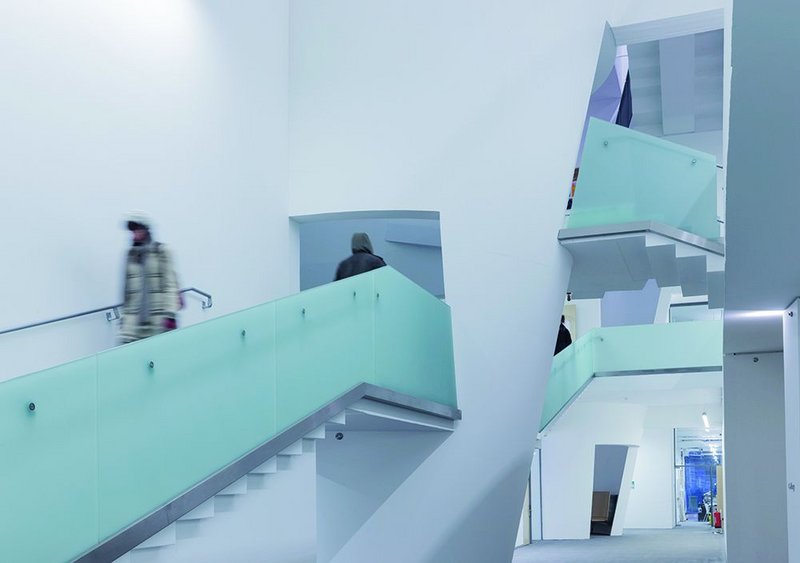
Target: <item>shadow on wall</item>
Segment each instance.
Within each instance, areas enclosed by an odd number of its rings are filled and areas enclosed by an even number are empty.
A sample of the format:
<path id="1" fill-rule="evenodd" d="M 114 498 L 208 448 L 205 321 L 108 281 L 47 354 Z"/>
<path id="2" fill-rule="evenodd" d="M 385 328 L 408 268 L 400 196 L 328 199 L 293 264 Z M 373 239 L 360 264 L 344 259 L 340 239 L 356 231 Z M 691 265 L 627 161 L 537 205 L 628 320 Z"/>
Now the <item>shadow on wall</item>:
<path id="1" fill-rule="evenodd" d="M 337 560 L 337 555 L 413 472 L 438 449 L 450 435 L 450 432 L 432 431 L 348 431 L 341 440 L 328 437 L 317 444 L 317 562 L 324 563 Z M 375 545 L 377 553 L 386 548 Z"/>
<path id="2" fill-rule="evenodd" d="M 298 223 L 300 247 L 300 289 L 305 290 L 333 281 L 338 263 L 351 255 L 351 237 L 354 232 L 365 232 L 370 236 L 375 254 L 383 257 L 386 263 L 437 297 L 444 298 L 444 288 L 440 226 L 438 212 L 374 212 L 364 213 L 358 212 L 299 217 L 292 218 Z"/>
<path id="3" fill-rule="evenodd" d="M 515 547 L 515 542 L 527 479 L 530 472 L 530 457 L 520 456 L 501 473 L 495 476 L 485 487 L 481 487 L 482 491 L 468 508 L 459 508 L 463 517 L 458 523 L 458 529 L 443 530 L 441 539 L 424 563 L 506 562 L 512 560 Z M 475 537 L 499 537 L 504 538 L 501 543 L 485 542 L 474 543 L 458 541 L 467 533 Z M 516 511 L 501 511 L 499 507 L 514 506 Z M 486 519 L 486 514 L 503 515 L 503 518 Z M 502 545 L 503 552 L 497 552 L 498 545 Z"/>

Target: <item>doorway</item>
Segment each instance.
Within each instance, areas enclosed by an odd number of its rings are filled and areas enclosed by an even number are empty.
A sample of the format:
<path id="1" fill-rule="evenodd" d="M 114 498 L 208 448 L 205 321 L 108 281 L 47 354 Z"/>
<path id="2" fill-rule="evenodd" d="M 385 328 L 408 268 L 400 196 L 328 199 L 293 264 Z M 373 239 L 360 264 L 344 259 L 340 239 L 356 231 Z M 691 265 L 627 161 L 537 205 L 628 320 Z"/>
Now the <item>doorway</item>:
<path id="1" fill-rule="evenodd" d="M 382 257 L 386 263 L 440 299 L 444 298 L 444 279 L 439 214 L 435 212 L 391 211 L 373 211 L 369 212 L 349 212 L 291 217 L 297 227 L 299 242 L 299 285 L 301 291 L 332 282 L 338 263 L 351 254 L 351 237 L 354 232 L 365 232 L 370 237 L 374 253 Z"/>
<path id="2" fill-rule="evenodd" d="M 541 449 L 537 447 L 534 451 L 532 459 L 531 470 L 526 489 L 517 537 L 516 543 L 516 547 L 518 547 L 542 540 L 542 507 L 541 500 L 542 496 L 541 492 Z"/>
<path id="3" fill-rule="evenodd" d="M 628 453 L 628 446 L 620 445 L 595 445 L 594 473 L 590 535 L 611 535 L 617 509 Z"/>
<path id="4" fill-rule="evenodd" d="M 723 456 L 721 428 L 678 428 L 674 430 L 675 440 L 675 526 L 695 525 L 720 526 L 723 516 L 722 481 Z M 716 523 L 715 514 L 720 514 Z"/>

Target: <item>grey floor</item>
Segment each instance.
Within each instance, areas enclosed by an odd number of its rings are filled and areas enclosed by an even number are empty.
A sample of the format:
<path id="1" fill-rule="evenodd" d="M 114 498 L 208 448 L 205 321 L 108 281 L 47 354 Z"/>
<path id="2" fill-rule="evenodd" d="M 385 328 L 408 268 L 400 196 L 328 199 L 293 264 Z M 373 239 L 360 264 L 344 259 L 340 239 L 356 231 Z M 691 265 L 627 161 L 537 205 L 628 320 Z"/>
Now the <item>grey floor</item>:
<path id="1" fill-rule="evenodd" d="M 627 530 L 620 537 L 595 536 L 588 540 L 547 541 L 539 542 L 517 549 L 512 563 L 615 563 L 619 562 L 690 563 L 711 563 L 724 562 L 724 537 L 720 534 L 714 534 L 706 524 L 696 524 L 670 530 Z"/>

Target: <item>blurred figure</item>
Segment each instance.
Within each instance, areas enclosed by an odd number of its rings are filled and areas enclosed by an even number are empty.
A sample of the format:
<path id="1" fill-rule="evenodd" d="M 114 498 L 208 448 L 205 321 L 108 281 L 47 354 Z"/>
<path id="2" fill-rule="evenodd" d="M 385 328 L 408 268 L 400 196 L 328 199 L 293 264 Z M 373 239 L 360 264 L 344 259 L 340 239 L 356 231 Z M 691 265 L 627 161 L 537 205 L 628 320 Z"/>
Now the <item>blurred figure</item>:
<path id="1" fill-rule="evenodd" d="M 120 337 L 120 342 L 124 344 L 177 328 L 177 311 L 182 307 L 178 284 L 171 257 L 165 245 L 152 239 L 151 231 L 152 223 L 148 216 L 142 213 L 131 213 L 126 216 L 125 226 L 132 234 L 132 245 L 128 251 L 126 263 Z"/>
<path id="2" fill-rule="evenodd" d="M 352 240 L 351 245 L 353 255 L 339 263 L 335 278 L 336 281 L 386 266 L 385 261 L 380 257 L 373 254 L 373 246 L 367 233 L 357 232 L 352 235 Z"/>
<path id="3" fill-rule="evenodd" d="M 566 348 L 572 343 L 572 339 L 571 335 L 569 331 L 565 325 L 565 317 L 566 316 L 562 315 L 554 355 L 556 355 Z"/>

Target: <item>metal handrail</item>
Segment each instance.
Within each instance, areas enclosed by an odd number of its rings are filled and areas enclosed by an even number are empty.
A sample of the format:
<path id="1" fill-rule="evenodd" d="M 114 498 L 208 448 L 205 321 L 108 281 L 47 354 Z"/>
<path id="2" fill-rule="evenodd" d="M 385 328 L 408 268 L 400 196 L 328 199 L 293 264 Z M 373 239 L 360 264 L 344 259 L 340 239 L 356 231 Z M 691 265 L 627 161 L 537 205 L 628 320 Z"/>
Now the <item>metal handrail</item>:
<path id="1" fill-rule="evenodd" d="M 106 312 L 106 321 L 111 322 L 122 318 L 119 311 L 123 305 L 122 303 L 85 311 L 16 327 L 2 330 L 0 330 L 0 336 L 11 333 L 38 327 L 99 313 Z M 196 293 L 201 297 L 202 309 L 210 309 L 213 305 L 213 300 L 210 294 L 194 287 L 180 289 L 179 294 L 192 293 Z"/>

